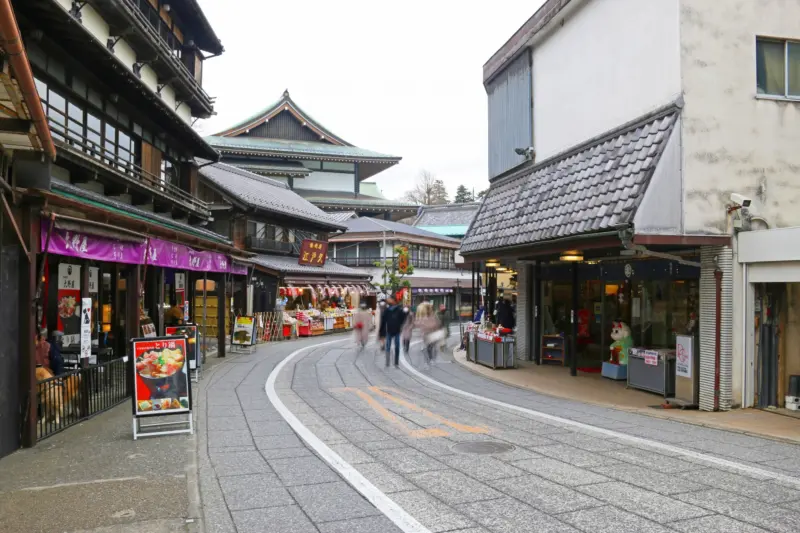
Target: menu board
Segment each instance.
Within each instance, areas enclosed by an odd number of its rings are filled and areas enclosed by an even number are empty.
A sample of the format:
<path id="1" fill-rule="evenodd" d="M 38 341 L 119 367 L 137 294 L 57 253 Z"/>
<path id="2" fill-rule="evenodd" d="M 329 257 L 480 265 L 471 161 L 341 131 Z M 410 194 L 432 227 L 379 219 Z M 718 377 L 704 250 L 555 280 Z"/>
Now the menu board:
<path id="1" fill-rule="evenodd" d="M 133 339 L 132 346 L 134 361 L 133 413 L 136 417 L 188 413 L 191 409 L 191 391 L 189 383 L 189 374 L 186 363 L 187 355 L 187 338 L 180 336 Z"/>
<path id="2" fill-rule="evenodd" d="M 235 321 L 234 328 L 231 337 L 231 345 L 248 346 L 255 344 L 256 337 L 255 332 L 256 322 L 254 317 L 250 316 L 238 316 Z"/>
<path id="3" fill-rule="evenodd" d="M 92 324 L 91 320 L 92 302 L 91 298 L 83 298 L 82 301 L 81 322 L 80 331 L 80 359 L 87 359 L 91 357 L 91 342 Z"/>
<path id="4" fill-rule="evenodd" d="M 64 346 L 76 345 L 80 343 L 81 329 L 80 311 L 81 301 L 80 288 L 81 266 L 62 263 L 58 265 L 57 304 L 58 313 L 57 320 L 57 330 L 63 333 L 62 341 Z"/>
<path id="5" fill-rule="evenodd" d="M 189 362 L 189 368 L 194 371 L 198 366 L 198 361 L 200 361 L 199 354 L 198 329 L 196 325 L 192 324 L 184 324 L 186 325 L 174 326 L 168 326 L 164 329 L 167 336 L 187 336 L 187 346 Z"/>
<path id="6" fill-rule="evenodd" d="M 676 338 L 676 375 L 680 377 L 690 378 L 692 377 L 693 355 L 693 336 L 677 335 Z"/>

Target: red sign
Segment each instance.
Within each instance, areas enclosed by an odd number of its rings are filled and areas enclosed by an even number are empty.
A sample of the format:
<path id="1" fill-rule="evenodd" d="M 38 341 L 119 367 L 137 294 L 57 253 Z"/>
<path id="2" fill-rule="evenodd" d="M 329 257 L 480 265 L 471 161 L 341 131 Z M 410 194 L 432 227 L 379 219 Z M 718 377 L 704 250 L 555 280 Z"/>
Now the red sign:
<path id="1" fill-rule="evenodd" d="M 327 242 L 306 239 L 302 241 L 298 264 L 302 265 L 323 266 L 327 257 L 328 246 Z"/>

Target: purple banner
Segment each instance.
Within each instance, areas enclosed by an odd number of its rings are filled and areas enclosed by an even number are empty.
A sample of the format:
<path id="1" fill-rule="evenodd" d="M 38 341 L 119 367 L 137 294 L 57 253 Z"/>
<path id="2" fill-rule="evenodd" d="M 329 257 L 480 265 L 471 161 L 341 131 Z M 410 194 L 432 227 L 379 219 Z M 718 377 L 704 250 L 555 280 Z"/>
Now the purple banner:
<path id="1" fill-rule="evenodd" d="M 228 256 L 216 252 L 195 250 L 187 246 L 154 238 L 149 239 L 149 245 L 145 242 L 138 243 L 58 228 L 53 228 L 49 245 L 49 253 L 87 259 L 130 264 L 145 264 L 180 270 L 219 272 L 238 274 L 247 274 L 247 267 L 240 264 L 234 264 Z M 41 235 L 41 245 L 43 251 L 46 247 L 48 220 L 42 220 Z"/>

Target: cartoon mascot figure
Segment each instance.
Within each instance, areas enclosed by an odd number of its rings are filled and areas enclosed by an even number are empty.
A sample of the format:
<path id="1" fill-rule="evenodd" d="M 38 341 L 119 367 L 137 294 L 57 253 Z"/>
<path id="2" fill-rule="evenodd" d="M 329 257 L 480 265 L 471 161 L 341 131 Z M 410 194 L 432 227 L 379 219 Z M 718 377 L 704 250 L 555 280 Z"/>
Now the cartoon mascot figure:
<path id="1" fill-rule="evenodd" d="M 632 345 L 632 340 L 630 327 L 622 321 L 617 321 L 612 323 L 611 337 L 614 341 L 610 346 L 610 363 L 617 365 L 627 365 L 629 351 Z"/>

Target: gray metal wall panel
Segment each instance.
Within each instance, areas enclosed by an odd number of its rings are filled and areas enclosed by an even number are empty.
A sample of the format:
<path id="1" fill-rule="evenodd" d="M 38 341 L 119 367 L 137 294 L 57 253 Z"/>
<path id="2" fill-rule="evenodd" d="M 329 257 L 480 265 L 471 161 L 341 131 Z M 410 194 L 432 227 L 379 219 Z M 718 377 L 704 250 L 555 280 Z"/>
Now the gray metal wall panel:
<path id="1" fill-rule="evenodd" d="M 533 142 L 532 125 L 532 86 L 530 57 L 528 51 L 506 66 L 508 67 L 487 85 L 488 103 L 489 175 L 490 179 L 523 162 L 525 158 L 515 153 L 515 148 L 523 148 L 531 146 Z"/>
<path id="2" fill-rule="evenodd" d="M 307 141 L 315 141 L 320 142 L 319 136 L 303 125 L 287 111 L 283 111 L 265 123 L 263 123 L 251 129 L 245 136 L 290 140 Z"/>
<path id="3" fill-rule="evenodd" d="M 731 247 L 702 247 L 701 252 L 700 305 L 700 355 L 699 404 L 700 410 L 713 411 L 714 399 L 715 353 L 716 343 L 716 284 L 714 273 L 716 266 L 714 260 L 716 257 L 722 274 L 720 365 L 720 395 L 719 408 L 723 411 L 730 410 L 732 405 L 732 384 L 733 362 L 732 346 L 733 320 L 733 255 Z"/>

